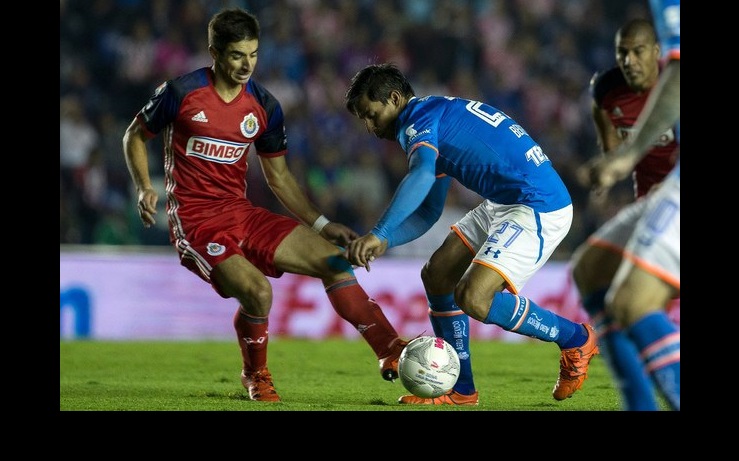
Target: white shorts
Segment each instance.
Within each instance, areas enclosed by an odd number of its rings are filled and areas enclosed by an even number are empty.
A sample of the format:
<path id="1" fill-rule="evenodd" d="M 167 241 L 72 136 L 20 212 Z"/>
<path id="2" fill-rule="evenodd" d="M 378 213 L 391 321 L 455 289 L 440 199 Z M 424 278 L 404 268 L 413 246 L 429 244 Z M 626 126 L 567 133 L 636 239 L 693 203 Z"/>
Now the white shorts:
<path id="1" fill-rule="evenodd" d="M 626 245 L 623 255 L 635 265 L 659 278 L 679 290 L 680 288 L 680 176 L 675 174 L 669 174 L 657 191 L 648 196 L 646 205 L 642 217 L 637 223 L 632 236 Z"/>
<path id="2" fill-rule="evenodd" d="M 486 200 L 451 227 L 475 255 L 472 262 L 489 267 L 497 272 L 505 279 L 508 290 L 516 295 L 535 272 L 542 267 L 568 233 L 573 219 L 573 209 L 572 205 L 553 212 L 539 213 L 527 206 L 518 204 L 502 205 Z"/>
<path id="3" fill-rule="evenodd" d="M 646 197 L 642 197 L 636 201 L 625 206 L 615 215 L 605 223 L 588 238 L 588 244 L 594 246 L 610 249 L 622 255 L 626 245 L 634 232 L 637 223 L 643 214 L 647 205 L 647 201 Z"/>

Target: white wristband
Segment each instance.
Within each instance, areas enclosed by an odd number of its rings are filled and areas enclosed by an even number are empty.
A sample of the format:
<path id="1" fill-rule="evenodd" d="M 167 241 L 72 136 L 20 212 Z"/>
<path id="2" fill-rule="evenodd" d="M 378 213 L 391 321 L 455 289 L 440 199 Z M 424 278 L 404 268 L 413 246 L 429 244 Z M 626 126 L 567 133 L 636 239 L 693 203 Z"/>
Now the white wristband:
<path id="1" fill-rule="evenodd" d="M 323 215 L 320 215 L 312 225 L 312 228 L 315 232 L 320 234 L 323 229 L 326 225 L 330 223 L 330 220 Z"/>

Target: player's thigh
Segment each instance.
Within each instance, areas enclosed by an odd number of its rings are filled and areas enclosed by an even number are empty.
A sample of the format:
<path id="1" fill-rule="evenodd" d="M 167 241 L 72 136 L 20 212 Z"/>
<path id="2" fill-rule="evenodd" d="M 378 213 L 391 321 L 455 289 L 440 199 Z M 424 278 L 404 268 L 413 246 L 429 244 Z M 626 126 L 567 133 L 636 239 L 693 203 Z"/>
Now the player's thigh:
<path id="1" fill-rule="evenodd" d="M 622 258 L 621 252 L 614 248 L 597 245 L 590 242 L 586 242 L 576 249 L 572 259 L 572 271 L 573 279 L 580 293 L 586 295 L 603 288 L 609 286 L 621 262 Z"/>
<path id="2" fill-rule="evenodd" d="M 664 309 L 669 301 L 675 296 L 676 292 L 675 288 L 650 272 L 632 264 L 625 260 L 616 275 L 613 283 L 606 296 L 607 308 L 617 321 L 624 327 L 628 327 L 644 316 Z"/>
<path id="3" fill-rule="evenodd" d="M 339 276 L 345 276 L 346 272 L 351 272 L 351 265 L 342 255 L 342 250 L 307 227 L 302 225 L 297 227 L 280 243 L 275 252 L 274 261 L 275 267 L 284 272 L 311 276 L 323 279 Z"/>
<path id="4" fill-rule="evenodd" d="M 443 294 L 451 292 L 472 261 L 473 253 L 465 244 L 456 233 L 450 232 L 440 247 L 434 252 L 421 271 L 421 277 L 427 291 L 431 294 Z"/>
<path id="5" fill-rule="evenodd" d="M 215 266 L 211 274 L 212 281 L 217 287 L 219 292 L 225 297 L 238 299 L 242 305 L 255 307 L 263 315 L 267 314 L 272 301 L 272 291 L 271 284 L 261 271 L 241 255 L 234 254 Z"/>

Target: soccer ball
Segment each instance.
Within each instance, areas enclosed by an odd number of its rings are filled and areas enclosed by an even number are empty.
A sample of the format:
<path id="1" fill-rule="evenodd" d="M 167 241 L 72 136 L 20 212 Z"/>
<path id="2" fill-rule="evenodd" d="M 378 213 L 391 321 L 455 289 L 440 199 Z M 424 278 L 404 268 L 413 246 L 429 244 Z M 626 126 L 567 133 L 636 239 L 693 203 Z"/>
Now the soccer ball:
<path id="1" fill-rule="evenodd" d="M 438 397 L 450 391 L 457 381 L 460 371 L 460 363 L 459 358 L 454 348 L 441 337 L 427 336 L 421 336 L 410 341 L 401 353 L 398 364 L 399 377 L 404 387 L 413 394 L 422 398 L 433 398 Z"/>

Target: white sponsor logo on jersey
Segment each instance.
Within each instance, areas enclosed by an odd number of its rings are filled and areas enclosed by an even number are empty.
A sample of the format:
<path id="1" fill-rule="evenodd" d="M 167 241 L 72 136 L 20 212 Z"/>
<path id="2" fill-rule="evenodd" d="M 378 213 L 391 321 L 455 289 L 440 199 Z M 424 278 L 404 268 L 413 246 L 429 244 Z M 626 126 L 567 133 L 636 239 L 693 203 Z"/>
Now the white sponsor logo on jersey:
<path id="1" fill-rule="evenodd" d="M 186 149 L 186 155 L 193 156 L 209 161 L 220 163 L 231 164 L 236 163 L 248 150 L 251 143 L 236 143 L 223 141 L 211 138 L 201 137 L 195 137 L 189 138 Z"/>
<path id="2" fill-rule="evenodd" d="M 204 112 L 202 110 L 192 117 L 193 122 L 194 121 L 207 123 L 209 121 L 208 120 Z"/>
<path id="3" fill-rule="evenodd" d="M 431 130 L 430 129 L 426 129 L 420 132 L 417 131 L 414 126 L 416 124 L 411 124 L 405 131 L 405 133 L 408 137 L 409 144 L 413 142 L 415 138 L 421 135 L 427 134 L 431 132 Z"/>

